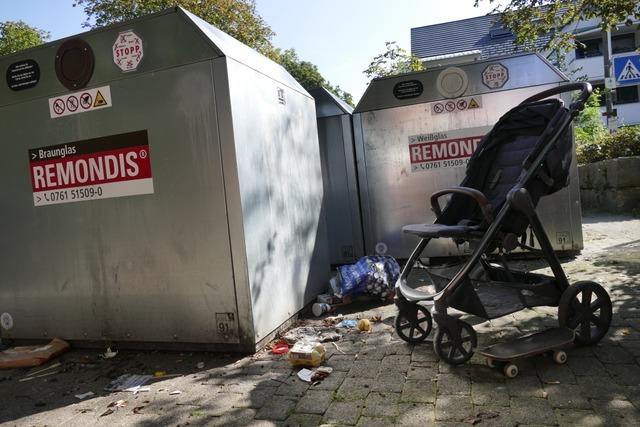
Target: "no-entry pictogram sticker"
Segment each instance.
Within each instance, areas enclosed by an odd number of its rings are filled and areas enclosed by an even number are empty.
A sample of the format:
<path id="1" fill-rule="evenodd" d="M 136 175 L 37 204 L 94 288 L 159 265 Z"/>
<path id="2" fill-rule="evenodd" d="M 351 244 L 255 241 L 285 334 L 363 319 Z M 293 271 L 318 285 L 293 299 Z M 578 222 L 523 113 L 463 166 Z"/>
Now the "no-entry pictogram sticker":
<path id="1" fill-rule="evenodd" d="M 74 112 L 78 109 L 79 103 L 78 98 L 75 96 L 69 96 L 66 101 L 66 104 L 67 108 L 70 112 Z"/>
<path id="2" fill-rule="evenodd" d="M 87 92 L 85 92 L 80 95 L 80 104 L 83 109 L 86 110 L 91 108 L 93 103 L 93 98 L 91 94 Z"/>
<path id="3" fill-rule="evenodd" d="M 49 99 L 50 118 L 57 118 L 69 115 L 83 113 L 112 106 L 110 86 L 97 87 L 99 88 L 90 89 Z"/>
<path id="4" fill-rule="evenodd" d="M 57 115 L 62 115 L 65 111 L 66 107 L 65 106 L 65 102 L 63 99 L 57 98 L 59 99 L 54 99 L 54 100 L 51 106 L 53 111 Z"/>

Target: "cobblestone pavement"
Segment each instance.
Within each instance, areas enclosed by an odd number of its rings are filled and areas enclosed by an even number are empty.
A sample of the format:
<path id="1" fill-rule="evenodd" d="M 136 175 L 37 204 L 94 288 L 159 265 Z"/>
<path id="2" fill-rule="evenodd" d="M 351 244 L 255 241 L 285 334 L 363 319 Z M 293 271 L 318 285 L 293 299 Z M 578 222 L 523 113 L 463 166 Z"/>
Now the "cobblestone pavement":
<path id="1" fill-rule="evenodd" d="M 599 281 L 609 290 L 614 306 L 613 325 L 607 337 L 596 347 L 570 348 L 568 364 L 557 366 L 547 357 L 537 357 L 519 363 L 520 375 L 514 379 L 506 379 L 499 370 L 490 370 L 476 354 L 468 364 L 456 368 L 437 361 L 430 341 L 413 347 L 397 339 L 391 327 L 395 310 L 392 304 L 363 311 L 362 316 L 381 315 L 385 322 L 376 324 L 373 333 L 348 333 L 335 345 L 327 344 L 329 366 L 335 370 L 326 380 L 314 387 L 302 382 L 284 359 L 265 352 L 246 358 L 200 353 L 122 352 L 114 359 L 81 364 L 81 355 L 95 357 L 96 353 L 75 350 L 61 357 L 64 373 L 28 382 L 18 382 L 24 371 L 0 371 L 0 421 L 8 425 L 304 425 L 418 425 L 457 426 L 474 424 L 484 426 L 533 425 L 627 426 L 640 425 L 640 312 L 638 280 L 640 269 L 640 219 L 590 215 L 584 219 L 585 250 L 576 258 L 563 263 L 571 282 L 586 279 Z M 524 311 L 489 322 L 467 317 L 478 333 L 480 346 L 557 324 L 556 309 L 545 308 Z M 148 373 L 163 369 L 182 376 L 153 383 L 148 393 L 108 393 L 101 391 L 109 379 L 126 372 Z M 127 406 L 101 418 L 109 403 L 121 399 L 127 400 Z M 72 395 L 93 390 L 97 396 L 80 402 Z M 523 266 L 534 269 L 537 263 L 526 262 Z M 200 361 L 205 363 L 204 369 L 195 368 Z"/>

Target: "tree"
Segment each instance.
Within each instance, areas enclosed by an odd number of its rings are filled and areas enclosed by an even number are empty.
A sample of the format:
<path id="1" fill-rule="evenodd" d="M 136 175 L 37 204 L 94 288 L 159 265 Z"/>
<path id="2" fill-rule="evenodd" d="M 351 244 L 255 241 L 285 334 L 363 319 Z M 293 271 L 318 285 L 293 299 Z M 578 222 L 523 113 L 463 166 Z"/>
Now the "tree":
<path id="1" fill-rule="evenodd" d="M 74 0 L 73 6 L 82 6 L 87 18 L 82 26 L 95 28 L 146 15 L 179 5 L 249 46 L 268 56 L 274 48 L 270 41 L 275 34 L 257 12 L 254 0 Z"/>
<path id="2" fill-rule="evenodd" d="M 351 104 L 351 95 L 345 92 L 337 86 L 333 86 L 323 78 L 316 66 L 309 62 L 300 60 L 293 49 L 282 51 L 274 47 L 271 40 L 275 34 L 262 17 L 258 14 L 254 0 L 74 0 L 73 6 L 82 6 L 87 18 L 83 26 L 95 28 L 157 12 L 177 5 L 181 6 L 247 45 L 282 65 L 307 89 L 318 86 L 323 86 Z"/>
<path id="3" fill-rule="evenodd" d="M 501 13 L 501 20 L 515 35 L 515 43 L 524 46 L 535 46 L 535 42 L 541 37 L 548 37 L 548 41 L 539 49 L 546 51 L 565 51 L 575 48 L 576 41 L 571 31 L 565 31 L 580 20 L 588 20 L 594 18 L 601 20 L 600 27 L 604 30 L 610 30 L 620 23 L 633 24 L 632 18 L 640 19 L 640 6 L 637 0 L 511 0 L 504 6 L 499 6 L 493 11 Z M 475 0 L 476 7 L 483 0 Z M 492 3 L 496 0 L 487 0 Z"/>
<path id="4" fill-rule="evenodd" d="M 374 57 L 368 68 L 363 71 L 368 79 L 411 72 L 424 70 L 425 68 L 421 61 L 417 56 L 410 54 L 394 42 L 385 42 L 386 51 Z"/>
<path id="5" fill-rule="evenodd" d="M 49 33 L 34 27 L 28 25 L 22 21 L 6 21 L 0 23 L 0 56 L 22 50 L 42 44 L 49 38 Z"/>
<path id="6" fill-rule="evenodd" d="M 600 139 L 606 134 L 608 133 L 602 122 L 601 116 L 600 105 L 601 94 L 599 90 L 595 89 L 586 104 L 584 109 L 579 114 L 575 121 L 576 144 L 581 145 L 592 143 Z"/>
<path id="7" fill-rule="evenodd" d="M 294 49 L 288 49 L 279 53 L 278 62 L 306 89 L 310 89 L 318 87 L 324 87 L 335 94 L 349 104 L 353 105 L 352 95 L 344 91 L 338 86 L 333 86 L 320 73 L 317 66 L 310 62 L 301 60 Z"/>

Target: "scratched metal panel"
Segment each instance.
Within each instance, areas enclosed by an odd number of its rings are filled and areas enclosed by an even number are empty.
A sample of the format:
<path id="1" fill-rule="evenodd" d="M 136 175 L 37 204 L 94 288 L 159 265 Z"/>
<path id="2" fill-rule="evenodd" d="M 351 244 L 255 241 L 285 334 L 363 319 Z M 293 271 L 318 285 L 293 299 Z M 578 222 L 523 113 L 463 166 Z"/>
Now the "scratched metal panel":
<path id="1" fill-rule="evenodd" d="M 417 243 L 417 238 L 401 232 L 402 226 L 414 223 L 431 223 L 435 218 L 429 203 L 429 197 L 434 191 L 460 184 L 465 174 L 465 167 L 446 167 L 423 171 L 412 171 L 409 149 L 409 138 L 414 135 L 461 132 L 467 136 L 483 135 L 505 113 L 527 97 L 563 82 L 564 78 L 539 56 L 531 54 L 490 62 L 501 62 L 509 67 L 510 79 L 502 90 L 491 91 L 480 82 L 480 72 L 487 64 L 476 63 L 458 66 L 467 72 L 470 84 L 462 97 L 480 95 L 483 108 L 442 114 L 432 114 L 433 103 L 444 99 L 435 89 L 437 77 L 442 69 L 430 70 L 405 76 L 374 81 L 359 104 L 354 115 L 354 127 L 366 254 L 383 252 L 399 258 L 407 258 Z M 569 187 L 541 201 L 537 209 L 556 250 L 578 250 L 582 248 L 581 216 L 576 162 L 574 158 L 571 170 L 571 182 Z M 399 101 L 392 96 L 394 84 L 404 79 L 415 79 L 422 82 L 425 91 L 418 98 Z M 469 247 L 456 245 L 449 239 L 440 239 L 429 244 L 424 256 L 447 256 L 468 253 Z"/>
<path id="2" fill-rule="evenodd" d="M 284 85 L 268 76 L 258 73 L 246 66 L 228 58 L 227 62 L 237 164 L 243 223 L 244 244 L 246 248 L 246 265 L 249 283 L 256 340 L 262 339 L 314 298 L 326 288 L 330 273 L 328 255 L 325 216 L 323 210 L 323 187 L 314 102 L 308 94 Z"/>
<path id="3" fill-rule="evenodd" d="M 1 224 L 0 267 L 2 278 L 0 310 L 12 313 L 14 328 L 4 334 L 20 338 L 41 338 L 54 335 L 67 339 L 197 343 L 238 342 L 237 335 L 225 337 L 218 333 L 216 313 L 236 313 L 236 306 L 217 127 L 211 61 L 207 61 L 146 75 L 136 75 L 110 83 L 113 106 L 102 110 L 50 120 L 46 97 L 0 108 L 0 133 L 10 141 L 1 157 L 0 208 L 4 218 Z M 155 194 L 34 207 L 26 149 L 146 129 L 148 133 Z"/>

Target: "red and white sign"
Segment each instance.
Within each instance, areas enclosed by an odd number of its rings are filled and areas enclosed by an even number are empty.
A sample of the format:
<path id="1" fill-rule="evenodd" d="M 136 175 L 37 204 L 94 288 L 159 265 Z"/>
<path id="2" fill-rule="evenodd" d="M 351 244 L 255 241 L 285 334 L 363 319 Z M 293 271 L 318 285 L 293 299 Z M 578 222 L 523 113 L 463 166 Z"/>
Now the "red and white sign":
<path id="1" fill-rule="evenodd" d="M 109 85 L 91 89 L 86 89 L 80 92 L 77 92 L 48 99 L 50 115 L 51 118 L 57 118 L 75 114 L 83 113 L 112 106 L 111 95 Z"/>
<path id="2" fill-rule="evenodd" d="M 148 142 L 146 130 L 129 133 L 45 147 L 29 149 L 30 170 L 34 205 L 39 206 L 144 194 L 150 194 L 154 192 Z"/>
<path id="3" fill-rule="evenodd" d="M 491 129 L 491 125 L 483 127 L 431 133 L 409 136 L 409 152 L 412 172 L 425 171 L 444 168 L 466 167 L 469 159 L 474 152 L 483 136 Z"/>
<path id="4" fill-rule="evenodd" d="M 113 57 L 114 63 L 124 72 L 136 70 L 144 55 L 142 39 L 131 30 L 119 33 L 117 38 L 112 47 Z"/>
<path id="5" fill-rule="evenodd" d="M 484 85 L 492 89 L 502 88 L 509 78 L 509 74 L 508 70 L 505 66 L 500 63 L 494 63 L 487 66 L 482 73 L 482 81 Z"/>

